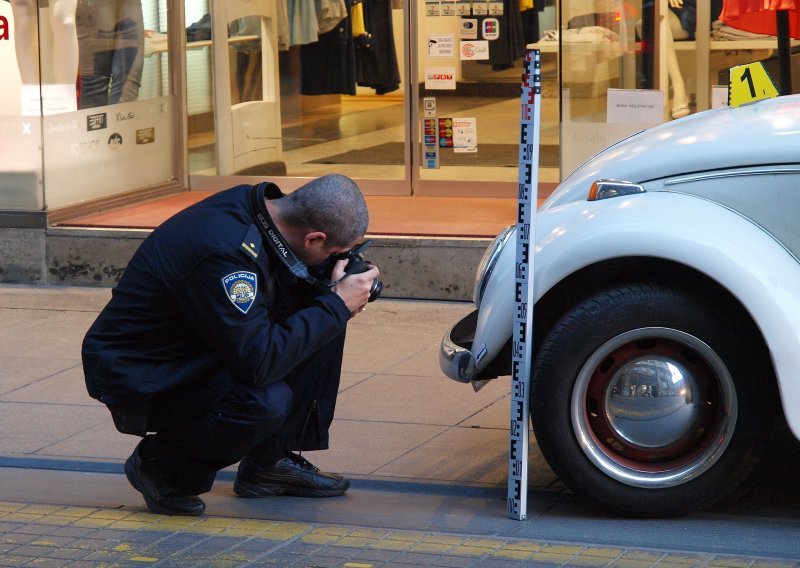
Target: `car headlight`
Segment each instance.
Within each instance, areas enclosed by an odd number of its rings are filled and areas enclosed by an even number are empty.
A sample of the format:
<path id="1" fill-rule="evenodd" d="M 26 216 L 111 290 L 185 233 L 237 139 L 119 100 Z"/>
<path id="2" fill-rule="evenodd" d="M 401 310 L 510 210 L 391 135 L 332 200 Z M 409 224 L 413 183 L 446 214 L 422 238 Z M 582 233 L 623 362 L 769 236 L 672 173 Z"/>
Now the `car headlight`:
<path id="1" fill-rule="evenodd" d="M 484 293 L 489 280 L 500 256 L 504 248 L 515 232 L 516 225 L 511 225 L 502 230 L 486 250 L 479 264 L 476 274 L 473 295 L 473 301 L 475 306 L 479 308 Z"/>

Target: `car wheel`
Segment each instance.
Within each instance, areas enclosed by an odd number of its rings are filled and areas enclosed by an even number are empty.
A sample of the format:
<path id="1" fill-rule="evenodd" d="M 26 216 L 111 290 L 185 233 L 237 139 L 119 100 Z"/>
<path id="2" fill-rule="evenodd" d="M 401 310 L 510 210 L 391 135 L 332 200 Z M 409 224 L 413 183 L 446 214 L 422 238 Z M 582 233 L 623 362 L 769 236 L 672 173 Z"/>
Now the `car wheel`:
<path id="1" fill-rule="evenodd" d="M 756 466 L 772 423 L 775 383 L 763 344 L 744 321 L 732 320 L 731 309 L 674 289 L 651 285 L 633 285 L 600 293 L 572 309 L 550 330 L 537 354 L 532 381 L 531 409 L 534 433 L 545 459 L 564 483 L 580 496 L 612 513 L 628 516 L 651 517 L 675 516 L 712 504 L 737 489 Z"/>

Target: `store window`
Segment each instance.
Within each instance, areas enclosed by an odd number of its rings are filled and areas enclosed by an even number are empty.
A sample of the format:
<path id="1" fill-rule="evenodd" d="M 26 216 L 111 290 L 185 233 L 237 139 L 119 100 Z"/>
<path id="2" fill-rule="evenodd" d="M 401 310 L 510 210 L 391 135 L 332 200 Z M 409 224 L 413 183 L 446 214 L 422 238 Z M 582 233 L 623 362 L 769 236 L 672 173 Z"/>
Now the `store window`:
<path id="1" fill-rule="evenodd" d="M 3 96 L 0 120 L 4 141 L 0 164 L 1 180 L 0 209 L 53 210 L 176 181 L 180 144 L 174 133 L 177 109 L 171 91 L 167 0 L 13 0 L 0 3 L 6 28 L 5 41 L 0 41 Z"/>
<path id="2" fill-rule="evenodd" d="M 774 36 L 759 35 L 736 29 L 718 20 L 723 6 L 721 0 L 657 0 L 634 1 L 624 0 L 561 0 L 559 4 L 559 23 L 557 29 L 545 33 L 545 37 L 535 46 L 543 50 L 558 49 L 561 54 L 561 174 L 563 178 L 594 153 L 639 130 L 727 104 L 728 73 L 731 67 L 762 60 L 768 69 L 776 68 L 777 40 Z"/>
<path id="3" fill-rule="evenodd" d="M 418 114 L 414 117 L 420 124 L 420 151 L 419 186 L 421 193 L 438 193 L 448 189 L 452 195 L 479 195 L 516 196 L 520 125 L 520 81 L 526 47 L 540 43 L 543 31 L 556 25 L 555 1 L 483 0 L 478 1 L 430 0 L 419 4 L 416 22 L 416 70 L 419 83 Z M 541 145 L 539 159 L 539 181 L 554 182 L 558 180 L 559 162 L 558 138 L 557 47 L 542 52 Z"/>
<path id="4" fill-rule="evenodd" d="M 406 177 L 404 66 L 404 3 L 390 0 L 256 0 L 246 3 L 213 3 L 202 0 L 186 0 L 189 149 L 189 170 L 195 176 L 239 175 L 306 178 L 336 172 L 359 178 L 403 181 Z"/>

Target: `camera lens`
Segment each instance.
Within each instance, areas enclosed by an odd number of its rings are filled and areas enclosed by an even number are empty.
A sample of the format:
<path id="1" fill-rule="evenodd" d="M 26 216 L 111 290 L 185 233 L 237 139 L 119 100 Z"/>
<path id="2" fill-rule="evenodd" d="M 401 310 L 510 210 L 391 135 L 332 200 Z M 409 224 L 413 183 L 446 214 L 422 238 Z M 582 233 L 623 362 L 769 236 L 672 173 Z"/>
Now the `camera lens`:
<path id="1" fill-rule="evenodd" d="M 372 302 L 379 298 L 382 292 L 383 288 L 383 284 L 376 278 L 375 278 L 371 287 L 368 302 Z"/>

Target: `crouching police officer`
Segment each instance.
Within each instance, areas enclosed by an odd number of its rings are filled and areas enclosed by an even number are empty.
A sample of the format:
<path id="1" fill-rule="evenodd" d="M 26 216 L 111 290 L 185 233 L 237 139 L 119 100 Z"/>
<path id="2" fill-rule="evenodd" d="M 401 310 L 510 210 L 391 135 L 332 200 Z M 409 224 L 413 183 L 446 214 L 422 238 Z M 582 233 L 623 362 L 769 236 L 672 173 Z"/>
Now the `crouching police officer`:
<path id="1" fill-rule="evenodd" d="M 174 515 L 200 515 L 206 507 L 198 495 L 210 490 L 217 471 L 240 461 L 233 491 L 243 497 L 282 495 L 321 497 L 342 495 L 350 483 L 338 474 L 322 472 L 294 451 L 326 449 L 338 388 L 347 320 L 364 310 L 379 275 L 377 266 L 356 274 L 345 273 L 346 261 L 335 257 L 352 249 L 364 236 L 369 221 L 366 203 L 356 184 L 346 176 L 328 175 L 314 180 L 285 196 L 274 184 L 242 185 L 217 193 L 172 217 L 151 233 L 136 252 L 104 308 L 84 338 L 82 354 L 88 393 L 108 406 L 118 431 L 144 436 L 124 465 L 127 478 L 153 512 Z"/>

